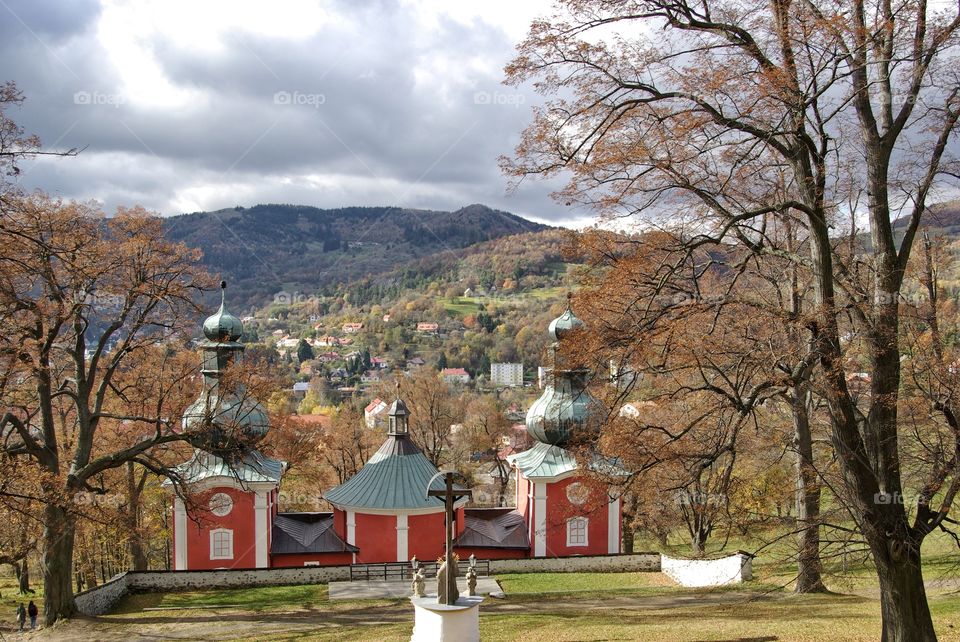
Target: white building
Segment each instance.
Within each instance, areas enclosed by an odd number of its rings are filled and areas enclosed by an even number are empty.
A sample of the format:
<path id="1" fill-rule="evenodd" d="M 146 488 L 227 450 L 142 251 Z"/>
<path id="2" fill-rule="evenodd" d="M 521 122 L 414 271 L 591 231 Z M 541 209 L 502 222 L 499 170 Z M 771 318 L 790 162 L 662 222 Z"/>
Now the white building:
<path id="1" fill-rule="evenodd" d="M 499 387 L 523 386 L 523 363 L 491 363 L 491 369 L 490 376 L 492 385 Z"/>

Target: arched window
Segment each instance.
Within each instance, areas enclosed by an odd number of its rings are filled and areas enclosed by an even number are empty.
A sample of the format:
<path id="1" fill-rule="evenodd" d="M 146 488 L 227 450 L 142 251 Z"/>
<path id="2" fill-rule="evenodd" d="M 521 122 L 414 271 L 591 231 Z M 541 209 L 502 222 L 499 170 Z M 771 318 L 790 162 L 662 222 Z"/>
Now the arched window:
<path id="1" fill-rule="evenodd" d="M 229 529 L 215 529 L 210 532 L 210 560 L 221 559 L 233 559 L 233 531 Z"/>
<path id="2" fill-rule="evenodd" d="M 566 535 L 566 545 L 570 547 L 581 546 L 588 546 L 588 530 L 589 520 L 585 517 L 574 517 L 567 520 Z"/>

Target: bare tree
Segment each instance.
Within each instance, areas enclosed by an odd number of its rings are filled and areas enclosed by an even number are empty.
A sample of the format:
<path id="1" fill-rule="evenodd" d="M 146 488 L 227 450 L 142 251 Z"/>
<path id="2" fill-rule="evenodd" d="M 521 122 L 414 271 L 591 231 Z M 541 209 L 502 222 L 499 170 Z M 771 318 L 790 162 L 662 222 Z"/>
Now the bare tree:
<path id="1" fill-rule="evenodd" d="M 691 247 L 738 245 L 758 255 L 773 251 L 810 270 L 812 306 L 805 319 L 831 421 L 832 444 L 843 475 L 842 500 L 869 545 L 880 583 L 884 641 L 936 639 L 924 588 L 920 549 L 925 535 L 943 526 L 958 489 L 957 468 L 950 458 L 931 470 L 910 516 L 904 504 L 883 501 L 889 494 L 903 495 L 898 402 L 901 387 L 900 298 L 905 272 L 931 189 L 956 173 L 947 152 L 960 112 L 960 82 L 948 61 L 956 49 L 960 17 L 957 7 L 932 10 L 926 3 L 789 1 L 753 2 L 651 0 L 616 2 L 569 0 L 557 20 L 536 22 L 508 71 L 511 82 L 535 81 L 543 93 L 564 92 L 538 112 L 506 169 L 518 177 L 570 172 L 570 181 L 559 197 L 613 215 L 670 212 L 677 224 L 686 223 L 686 243 Z M 861 336 L 870 371 L 870 395 L 862 412 L 848 386 L 841 323 L 849 323 Z M 767 241 L 767 225 L 787 218 L 804 227 L 808 253 L 786 252 Z M 871 242 L 848 254 L 838 250 L 833 229 L 856 226 L 857 216 L 841 217 L 844 212 L 865 217 Z M 899 244 L 894 237 L 893 221 L 902 215 L 907 221 Z"/>

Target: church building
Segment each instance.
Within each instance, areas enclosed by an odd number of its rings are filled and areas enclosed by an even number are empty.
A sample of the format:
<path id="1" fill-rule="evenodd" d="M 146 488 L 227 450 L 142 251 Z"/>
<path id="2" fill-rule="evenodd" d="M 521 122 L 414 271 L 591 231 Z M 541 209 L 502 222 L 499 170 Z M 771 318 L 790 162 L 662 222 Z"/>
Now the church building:
<path id="1" fill-rule="evenodd" d="M 176 470 L 188 492 L 189 503 L 175 493 L 173 503 L 173 557 L 175 570 L 264 568 L 398 562 L 438 559 L 444 548 L 444 504 L 440 498 L 428 495 L 428 489 L 441 490 L 444 483 L 438 472 L 409 435 L 410 412 L 398 393 L 387 412 L 387 432 L 385 442 L 356 475 L 324 494 L 333 512 L 278 512 L 278 494 L 286 464 L 261 454 L 255 443 L 270 431 L 265 408 L 241 391 L 221 391 L 220 378 L 224 369 L 243 354 L 243 325 L 221 302 L 220 310 L 203 323 L 204 341 L 200 344 L 203 384 L 200 396 L 183 414 L 184 431 L 203 426 L 212 437 Z M 563 448 L 587 424 L 594 399 L 586 389 L 589 371 L 560 364 L 558 347 L 563 335 L 583 324 L 569 309 L 549 325 L 553 363 L 542 396 L 531 406 L 526 419 L 527 429 L 537 445 L 509 458 L 516 475 L 516 508 L 467 508 L 467 496 L 455 503 L 454 548 L 462 559 L 472 555 L 484 559 L 610 554 L 620 552 L 621 520 L 619 499 L 601 482 L 581 469 L 574 454 Z M 612 466 L 598 457 L 590 466 Z"/>

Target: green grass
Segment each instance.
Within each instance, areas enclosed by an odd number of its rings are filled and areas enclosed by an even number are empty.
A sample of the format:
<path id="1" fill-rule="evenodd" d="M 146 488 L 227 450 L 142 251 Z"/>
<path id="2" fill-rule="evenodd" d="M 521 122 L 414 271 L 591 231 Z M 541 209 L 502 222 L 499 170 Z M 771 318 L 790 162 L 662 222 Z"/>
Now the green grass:
<path id="1" fill-rule="evenodd" d="M 199 607 L 234 607 L 238 610 L 258 612 L 291 610 L 313 608 L 319 603 L 328 603 L 327 585 L 294 585 L 283 586 L 198 590 L 184 592 L 139 594 L 128 596 L 118 605 L 114 612 L 119 614 L 140 613 L 144 607 L 176 608 L 186 610 Z"/>
<path id="2" fill-rule="evenodd" d="M 38 576 L 32 576 L 31 587 L 37 593 L 33 595 L 20 595 L 18 592 L 18 584 L 16 578 L 11 574 L 0 575 L 0 613 L 13 614 L 15 613 L 17 605 L 22 602 L 25 606 L 32 600 L 41 608 L 43 599 L 42 577 Z"/>
<path id="3" fill-rule="evenodd" d="M 529 594 L 570 594 L 585 593 L 596 594 L 609 591 L 634 594 L 644 593 L 661 594 L 665 592 L 676 591 L 676 587 L 658 573 L 643 573 L 621 572 L 619 573 L 533 573 L 499 574 L 497 578 L 505 592 L 511 596 Z"/>
<path id="4" fill-rule="evenodd" d="M 572 609 L 546 598 L 536 608 L 517 613 L 483 611 L 488 602 L 481 606 L 481 637 L 486 642 L 571 642 L 653 640 L 658 642 L 705 641 L 850 642 L 874 642 L 880 635 L 879 603 L 861 597 L 828 595 L 802 596 L 783 595 L 772 598 L 731 604 L 698 606 L 695 602 L 682 608 L 598 608 L 594 605 L 580 609 Z M 409 640 L 413 626 L 408 622 L 373 626 L 358 626 L 285 635 L 254 636 L 238 639 L 253 640 L 383 641 L 388 642 Z M 960 619 L 955 610 L 960 599 L 954 599 L 950 614 L 937 612 L 943 600 L 934 602 L 939 639 L 943 642 L 955 642 L 959 639 Z"/>

